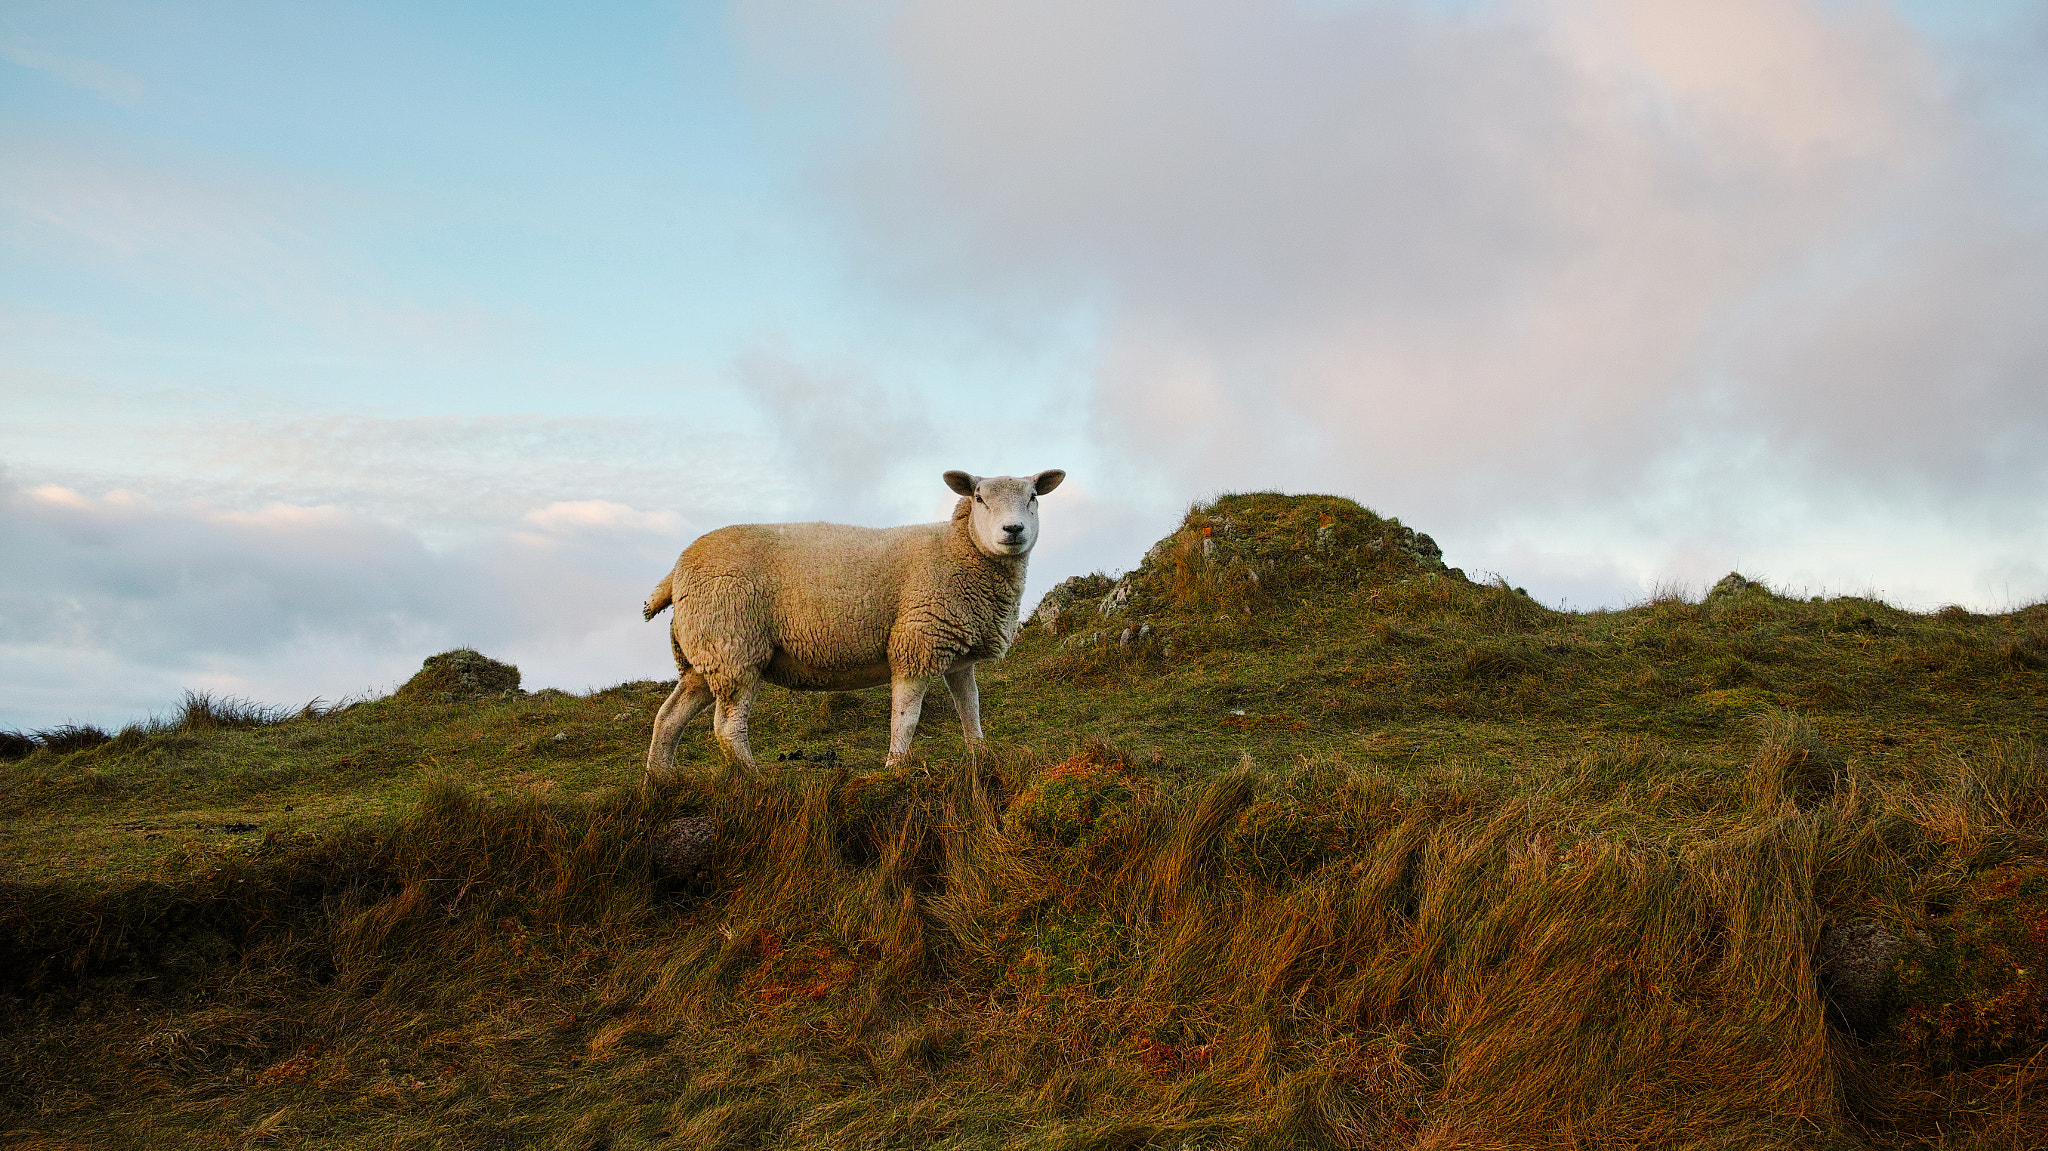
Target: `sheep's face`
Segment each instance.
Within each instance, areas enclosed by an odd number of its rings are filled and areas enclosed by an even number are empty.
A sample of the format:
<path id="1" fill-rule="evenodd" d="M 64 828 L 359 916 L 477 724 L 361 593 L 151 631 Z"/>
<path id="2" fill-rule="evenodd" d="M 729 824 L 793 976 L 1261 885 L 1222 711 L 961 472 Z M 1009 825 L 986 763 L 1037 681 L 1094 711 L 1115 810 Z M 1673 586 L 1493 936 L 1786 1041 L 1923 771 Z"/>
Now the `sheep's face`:
<path id="1" fill-rule="evenodd" d="M 970 535 L 978 549 L 988 556 L 1021 557 L 1032 549 L 1039 533 L 1038 496 L 1056 488 L 1066 474 L 1061 470 L 1051 470 L 1024 477 L 977 477 L 961 471 L 946 472 L 945 478 L 950 488 L 964 497 Z"/>

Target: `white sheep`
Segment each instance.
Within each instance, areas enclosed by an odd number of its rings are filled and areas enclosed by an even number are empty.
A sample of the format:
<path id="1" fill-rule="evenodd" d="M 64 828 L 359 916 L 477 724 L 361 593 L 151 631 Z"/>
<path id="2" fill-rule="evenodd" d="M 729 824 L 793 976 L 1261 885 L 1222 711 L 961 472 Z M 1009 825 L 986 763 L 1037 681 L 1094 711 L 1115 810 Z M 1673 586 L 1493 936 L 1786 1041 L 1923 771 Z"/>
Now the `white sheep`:
<path id="1" fill-rule="evenodd" d="M 945 472 L 945 483 L 961 497 L 949 522 L 878 529 L 823 523 L 736 525 L 709 532 L 690 545 L 644 604 L 644 619 L 674 605 L 670 632 L 679 681 L 656 717 L 647 763 L 650 779 L 670 773 L 682 728 L 704 707 L 715 702 L 713 731 L 728 752 L 753 772 L 747 716 L 761 680 L 794 690 L 835 691 L 891 684 L 890 765 L 899 762 L 909 750 L 931 676 L 944 675 L 969 743 L 982 741 L 975 664 L 1003 656 L 1017 634 L 1027 559 L 1039 533 L 1037 496 L 1056 489 L 1066 473 L 1050 469 L 1027 477 L 977 477 L 961 471 Z"/>

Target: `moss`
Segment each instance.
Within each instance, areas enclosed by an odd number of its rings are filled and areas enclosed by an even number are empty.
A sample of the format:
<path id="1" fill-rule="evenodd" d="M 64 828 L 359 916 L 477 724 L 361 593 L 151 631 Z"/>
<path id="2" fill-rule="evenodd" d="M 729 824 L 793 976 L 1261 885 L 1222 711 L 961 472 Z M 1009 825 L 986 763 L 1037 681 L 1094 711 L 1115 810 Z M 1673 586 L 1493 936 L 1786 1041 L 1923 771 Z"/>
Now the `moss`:
<path id="1" fill-rule="evenodd" d="M 1127 846 L 1139 831 L 1139 809 L 1154 787 L 1133 762 L 1109 746 L 1093 743 L 1029 781 L 1003 814 L 1005 833 L 1020 846 L 1047 854 L 1060 881 L 1077 879 L 1098 867 L 1104 858 Z"/>
<path id="2" fill-rule="evenodd" d="M 1900 961 L 1898 1039 L 1915 1055 L 1939 1066 L 1973 1066 L 2025 1051 L 2048 1038 L 2048 865 L 2030 862 L 2002 866 L 1971 876 L 1954 896 L 1953 909 L 1934 925 L 1930 946 L 1908 954 Z"/>

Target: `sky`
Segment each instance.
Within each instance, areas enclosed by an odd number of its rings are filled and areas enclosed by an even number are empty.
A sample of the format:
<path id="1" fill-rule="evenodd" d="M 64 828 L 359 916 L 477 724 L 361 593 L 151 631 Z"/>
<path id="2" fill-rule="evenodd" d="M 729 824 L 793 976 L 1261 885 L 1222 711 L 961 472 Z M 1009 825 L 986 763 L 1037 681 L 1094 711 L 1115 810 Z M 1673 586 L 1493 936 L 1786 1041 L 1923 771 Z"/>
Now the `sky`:
<path id="1" fill-rule="evenodd" d="M 1622 606 L 1738 570 L 1792 594 L 1869 594 L 1906 607 L 2011 610 L 2048 594 L 2048 4 L 1873 0 L 912 0 L 698 3 L 210 3 L 11 0 L 0 12 L 0 727 L 125 723 L 168 711 L 188 688 L 293 706 L 390 690 L 433 652 L 466 645 L 520 665 L 527 685 L 580 689 L 673 674 L 662 626 L 640 621 L 639 602 L 693 537 L 725 523 L 815 519 L 879 525 L 943 518 L 953 502 L 940 473 L 1070 473 L 1046 504 L 1027 597 L 1072 573 L 1129 569 L 1193 502 L 1229 491 L 1337 492 L 1433 535 L 1452 564 L 1575 610 Z"/>

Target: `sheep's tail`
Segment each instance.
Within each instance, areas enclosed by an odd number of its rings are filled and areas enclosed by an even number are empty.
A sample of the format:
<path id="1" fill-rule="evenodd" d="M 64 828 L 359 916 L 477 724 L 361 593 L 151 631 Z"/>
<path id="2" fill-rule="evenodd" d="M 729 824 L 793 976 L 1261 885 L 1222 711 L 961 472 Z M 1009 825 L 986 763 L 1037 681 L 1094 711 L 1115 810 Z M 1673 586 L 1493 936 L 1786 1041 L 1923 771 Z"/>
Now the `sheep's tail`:
<path id="1" fill-rule="evenodd" d="M 672 584 L 674 572 L 664 576 L 647 598 L 643 607 L 643 620 L 650 620 L 656 615 L 670 607 L 673 603 Z"/>

